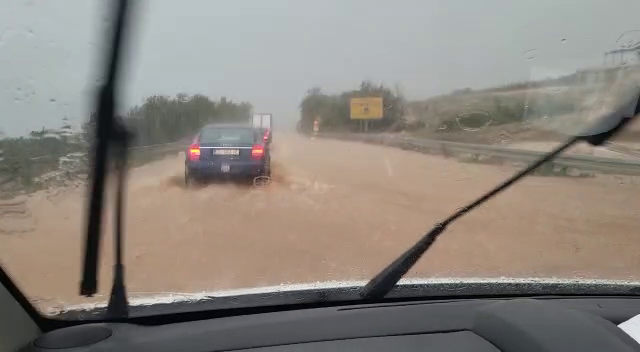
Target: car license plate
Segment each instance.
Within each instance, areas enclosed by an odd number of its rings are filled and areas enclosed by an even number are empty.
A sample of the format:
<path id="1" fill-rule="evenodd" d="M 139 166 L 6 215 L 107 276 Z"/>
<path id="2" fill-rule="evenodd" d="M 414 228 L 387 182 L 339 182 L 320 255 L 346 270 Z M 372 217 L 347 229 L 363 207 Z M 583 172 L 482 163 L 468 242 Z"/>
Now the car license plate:
<path id="1" fill-rule="evenodd" d="M 230 171 L 230 165 L 228 164 L 222 164 L 221 167 L 221 172 L 226 173 Z"/>
<path id="2" fill-rule="evenodd" d="M 214 152 L 215 155 L 239 155 L 239 150 L 237 149 L 215 149 Z"/>

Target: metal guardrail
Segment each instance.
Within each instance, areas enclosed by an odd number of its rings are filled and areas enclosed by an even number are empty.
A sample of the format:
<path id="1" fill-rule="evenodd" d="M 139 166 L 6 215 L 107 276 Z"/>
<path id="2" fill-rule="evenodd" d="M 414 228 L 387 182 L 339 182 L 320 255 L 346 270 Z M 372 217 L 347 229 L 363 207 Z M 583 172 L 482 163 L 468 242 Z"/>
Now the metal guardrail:
<path id="1" fill-rule="evenodd" d="M 137 146 L 130 147 L 129 149 L 134 150 L 142 150 L 150 148 L 166 147 L 173 146 L 185 146 L 185 149 L 188 142 L 189 141 L 182 140 L 180 141 L 172 142 L 149 145 Z"/>
<path id="2" fill-rule="evenodd" d="M 87 176 L 87 152 L 80 151 L 69 153 L 65 155 L 42 155 L 20 160 L 12 160 L 10 164 L 6 162 L 0 162 L 0 194 L 12 196 L 21 192 L 30 192 L 35 189 L 29 188 L 35 182 L 46 187 L 68 185 L 68 181 L 84 180 L 83 176 Z M 130 167 L 136 167 L 174 153 L 187 150 L 191 138 L 174 142 L 141 146 L 137 146 L 130 148 L 131 153 L 130 158 L 131 163 Z"/>
<path id="3" fill-rule="evenodd" d="M 412 137 L 397 136 L 386 134 L 323 134 L 319 137 L 338 139 L 359 141 L 370 143 L 385 145 L 431 153 L 448 155 L 463 154 L 475 156 L 484 156 L 488 158 L 529 163 L 543 156 L 545 152 L 510 148 L 488 145 L 471 144 L 456 142 L 423 139 Z M 551 161 L 552 165 L 604 173 L 610 173 L 628 175 L 640 175 L 640 161 L 582 155 L 563 155 Z"/>
<path id="4" fill-rule="evenodd" d="M 607 143 L 605 147 L 605 149 L 611 152 L 621 154 L 633 159 L 640 160 L 640 152 L 626 146 L 620 145 L 616 143 Z"/>
<path id="5" fill-rule="evenodd" d="M 182 140 L 180 141 L 172 142 L 156 144 L 151 145 L 135 146 L 128 148 L 134 153 L 147 151 L 148 150 L 175 150 L 186 149 L 188 145 L 188 140 Z M 46 160 L 54 158 L 59 158 L 59 156 L 45 155 L 29 158 L 30 161 Z M 85 152 L 78 152 L 74 153 L 71 153 L 77 156 L 85 156 L 89 153 Z"/>

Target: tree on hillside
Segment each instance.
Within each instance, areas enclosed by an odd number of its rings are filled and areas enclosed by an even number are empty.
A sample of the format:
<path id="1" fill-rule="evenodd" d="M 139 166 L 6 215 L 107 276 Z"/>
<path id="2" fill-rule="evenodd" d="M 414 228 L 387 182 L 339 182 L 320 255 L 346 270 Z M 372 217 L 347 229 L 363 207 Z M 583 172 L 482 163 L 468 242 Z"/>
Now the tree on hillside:
<path id="1" fill-rule="evenodd" d="M 300 104 L 301 115 L 299 127 L 301 131 L 311 131 L 315 119 L 320 117 L 321 123 L 321 128 L 327 130 L 356 130 L 358 126 L 358 122 L 350 119 L 350 99 L 356 97 L 379 97 L 383 98 L 383 118 L 371 124 L 371 131 L 378 131 L 383 130 L 401 120 L 405 112 L 405 101 L 398 89 L 393 90 L 381 84 L 377 85 L 369 81 L 363 81 L 358 89 L 337 94 L 331 95 L 326 94 L 318 87 L 310 88 Z"/>
<path id="2" fill-rule="evenodd" d="M 323 93 L 319 87 L 315 87 L 308 90 L 306 96 L 300 104 L 301 114 L 301 118 L 299 128 L 303 131 L 312 131 L 313 121 L 318 118 L 321 119 L 328 118 L 331 112 L 330 109 L 331 97 Z"/>
<path id="3" fill-rule="evenodd" d="M 214 101 L 203 95 L 196 94 L 190 97 L 185 94 L 179 94 L 174 98 L 159 95 L 148 97 L 143 104 L 132 108 L 127 114 L 126 121 L 136 130 L 138 144 L 153 144 L 171 142 L 187 136 L 194 133 L 205 124 L 215 122 L 234 122 L 247 121 L 251 118 L 252 105 L 246 102 L 237 103 L 223 97 L 218 101 Z"/>
<path id="4" fill-rule="evenodd" d="M 94 144 L 94 137 L 97 120 L 97 112 L 92 112 L 79 131 L 74 131 L 69 119 L 65 117 L 60 127 L 56 129 L 44 128 L 30 132 L 26 137 L 8 138 L 0 137 L 0 151 L 2 158 L 0 165 L 0 193 L 8 195 L 27 190 L 32 190 L 49 185 L 54 175 L 61 175 L 67 182 L 80 175 L 86 175 L 87 158 L 92 154 L 86 154 L 88 147 Z M 226 98 L 215 101 L 203 95 L 189 96 L 183 93 L 172 97 L 161 95 L 155 95 L 147 98 L 139 105 L 133 107 L 123 116 L 124 120 L 136 133 L 135 142 L 139 145 L 145 145 L 172 142 L 191 135 L 207 123 L 224 121 L 229 122 L 247 121 L 251 119 L 252 105 L 246 102 L 238 103 Z"/>
<path id="5" fill-rule="evenodd" d="M 214 101 L 203 95 L 198 94 L 191 96 L 181 92 L 174 98 L 162 95 L 155 95 L 146 98 L 141 105 L 134 106 L 124 115 L 124 121 L 135 133 L 135 144 L 144 145 L 172 142 L 194 133 L 205 124 L 215 122 L 233 122 L 248 121 L 251 115 L 252 105 L 246 102 L 236 103 L 223 97 L 218 101 Z M 97 113 L 93 112 L 82 126 L 82 133 L 83 139 L 88 145 L 93 143 L 97 119 Z"/>
<path id="6" fill-rule="evenodd" d="M 394 92 L 392 89 L 388 88 L 381 84 L 377 85 L 369 81 L 363 81 L 358 91 L 353 91 L 350 97 L 373 97 L 377 96 L 383 98 L 383 118 L 380 124 L 382 128 L 387 127 L 403 118 L 405 111 L 405 101 L 400 92 Z"/>

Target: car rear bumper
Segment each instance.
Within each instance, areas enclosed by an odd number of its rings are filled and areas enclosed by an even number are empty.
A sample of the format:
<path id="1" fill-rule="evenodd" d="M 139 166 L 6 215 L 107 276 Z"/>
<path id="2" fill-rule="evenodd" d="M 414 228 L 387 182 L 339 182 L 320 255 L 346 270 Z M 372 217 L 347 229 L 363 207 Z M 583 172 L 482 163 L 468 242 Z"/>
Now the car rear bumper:
<path id="1" fill-rule="evenodd" d="M 265 168 L 265 162 L 262 160 L 253 160 L 251 161 L 190 161 L 185 164 L 185 166 L 189 174 L 193 177 L 199 178 L 227 176 L 237 177 L 248 176 L 258 176 L 262 174 Z"/>

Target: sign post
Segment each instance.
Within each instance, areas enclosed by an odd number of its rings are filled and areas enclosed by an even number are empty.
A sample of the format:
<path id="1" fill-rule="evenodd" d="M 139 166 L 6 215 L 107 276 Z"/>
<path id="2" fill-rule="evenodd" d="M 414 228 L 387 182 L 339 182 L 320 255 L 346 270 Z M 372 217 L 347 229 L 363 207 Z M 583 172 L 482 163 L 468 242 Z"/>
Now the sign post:
<path id="1" fill-rule="evenodd" d="M 359 98 L 350 98 L 350 118 L 353 120 L 358 120 L 362 121 L 362 128 L 364 132 L 368 132 L 370 120 L 378 120 L 383 118 L 383 98 L 379 97 L 359 97 Z"/>

